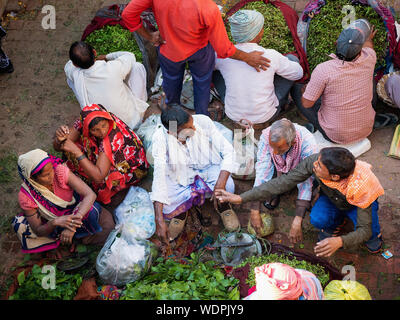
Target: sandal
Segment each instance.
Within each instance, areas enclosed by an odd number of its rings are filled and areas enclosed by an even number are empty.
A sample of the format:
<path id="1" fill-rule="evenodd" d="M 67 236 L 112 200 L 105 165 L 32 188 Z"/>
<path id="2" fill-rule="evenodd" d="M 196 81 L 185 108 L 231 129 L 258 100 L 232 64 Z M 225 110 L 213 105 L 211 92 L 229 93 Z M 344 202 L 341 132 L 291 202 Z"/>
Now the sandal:
<path id="1" fill-rule="evenodd" d="M 207 213 L 208 214 L 203 214 L 201 209 L 197 206 L 193 206 L 192 208 L 195 212 L 198 218 L 199 219 L 202 226 L 207 227 L 212 225 L 212 220 L 211 215 Z"/>
<path id="2" fill-rule="evenodd" d="M 230 232 L 232 232 L 240 230 L 241 226 L 240 222 L 236 214 L 233 210 L 230 204 L 229 205 L 230 209 L 228 209 L 222 212 L 217 211 L 219 214 L 222 220 L 224 227 Z"/>
<path id="3" fill-rule="evenodd" d="M 275 208 L 279 206 L 280 202 L 280 197 L 279 195 L 275 197 L 270 201 L 271 202 L 265 201 L 264 200 L 263 204 L 266 208 L 270 210 L 274 210 Z"/>
<path id="4" fill-rule="evenodd" d="M 399 119 L 398 118 L 395 114 L 391 113 L 387 113 L 381 114 L 383 113 L 377 113 L 375 117 L 374 128 L 375 129 L 379 129 L 396 125 L 397 124 Z"/>
<path id="5" fill-rule="evenodd" d="M 185 219 L 183 220 L 176 218 L 172 218 L 169 223 L 168 229 L 169 233 L 169 238 L 170 242 L 175 240 L 182 232 L 185 226 L 186 220 L 188 215 L 186 211 Z"/>

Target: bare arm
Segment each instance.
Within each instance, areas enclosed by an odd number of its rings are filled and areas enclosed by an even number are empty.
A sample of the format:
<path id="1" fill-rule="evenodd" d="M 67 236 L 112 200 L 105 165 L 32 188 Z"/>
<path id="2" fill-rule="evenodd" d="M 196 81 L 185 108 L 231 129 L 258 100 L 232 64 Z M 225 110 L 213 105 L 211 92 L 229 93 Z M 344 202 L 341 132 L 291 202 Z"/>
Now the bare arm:
<path id="1" fill-rule="evenodd" d="M 91 208 L 96 199 L 96 195 L 89 186 L 85 183 L 78 177 L 71 172 L 69 172 L 68 179 L 68 185 L 75 191 L 83 198 L 81 202 L 80 201 L 78 210 L 75 215 L 76 216 L 82 219 Z"/>

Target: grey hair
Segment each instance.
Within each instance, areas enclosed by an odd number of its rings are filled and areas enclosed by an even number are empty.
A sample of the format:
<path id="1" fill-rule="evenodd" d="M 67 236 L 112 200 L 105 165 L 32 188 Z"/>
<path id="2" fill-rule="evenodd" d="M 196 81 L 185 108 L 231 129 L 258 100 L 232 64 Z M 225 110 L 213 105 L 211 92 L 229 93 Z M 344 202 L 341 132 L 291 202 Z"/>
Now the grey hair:
<path id="1" fill-rule="evenodd" d="M 287 142 L 288 145 L 291 145 L 294 140 L 296 136 L 296 130 L 293 124 L 289 119 L 283 118 L 273 123 L 270 128 L 270 141 L 274 143 L 276 143 L 283 139 Z"/>

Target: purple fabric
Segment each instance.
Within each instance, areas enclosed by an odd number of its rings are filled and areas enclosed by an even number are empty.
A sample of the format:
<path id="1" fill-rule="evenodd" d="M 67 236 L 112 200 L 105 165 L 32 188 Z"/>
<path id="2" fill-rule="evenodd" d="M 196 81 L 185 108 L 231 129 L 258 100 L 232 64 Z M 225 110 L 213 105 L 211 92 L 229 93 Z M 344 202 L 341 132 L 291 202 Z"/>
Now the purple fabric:
<path id="1" fill-rule="evenodd" d="M 325 6 L 326 2 L 327 1 L 321 0 L 313 0 L 315 1 L 310 1 L 306 6 L 301 17 L 301 20 L 305 22 L 308 22 L 310 18 L 311 19 L 308 15 L 311 13 L 318 14 L 323 6 Z"/>
<path id="2" fill-rule="evenodd" d="M 390 76 L 385 84 L 385 90 L 388 96 L 396 106 L 398 108 L 400 108 L 400 75 L 395 74 L 395 75 Z"/>
<path id="3" fill-rule="evenodd" d="M 185 202 L 180 205 L 173 211 L 168 214 L 164 214 L 165 219 L 171 219 L 187 211 L 194 206 L 199 206 L 203 205 L 207 196 L 212 194 L 213 192 L 206 183 L 201 177 L 197 175 L 194 180 L 194 182 L 190 185 L 191 191 L 191 197 Z"/>

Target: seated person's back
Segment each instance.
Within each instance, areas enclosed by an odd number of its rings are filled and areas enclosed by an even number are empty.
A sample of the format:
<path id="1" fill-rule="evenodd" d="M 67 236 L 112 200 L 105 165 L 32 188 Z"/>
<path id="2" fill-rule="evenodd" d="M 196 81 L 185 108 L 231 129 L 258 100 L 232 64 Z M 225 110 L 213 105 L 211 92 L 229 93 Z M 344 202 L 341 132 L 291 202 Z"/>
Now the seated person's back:
<path id="1" fill-rule="evenodd" d="M 275 74 L 292 81 L 299 80 L 303 75 L 303 70 L 299 63 L 290 60 L 275 50 L 271 49 L 266 49 L 258 45 L 263 35 L 264 18 L 258 11 L 242 10 L 233 15 L 230 19 L 233 39 L 237 42 L 236 47 L 245 52 L 258 51 L 263 52 L 263 56 L 270 60 L 270 66 L 267 70 L 258 72 L 253 68 L 241 61 L 228 58 L 216 60 L 216 67 L 221 73 L 224 79 L 226 87 L 225 104 L 225 111 L 228 117 L 235 121 L 246 119 L 258 124 L 270 120 L 276 113 L 282 97 L 278 97 L 276 93 L 276 89 L 274 85 Z M 246 33 L 247 28 L 250 23 L 253 29 Z M 257 30 L 255 24 L 259 24 Z"/>

